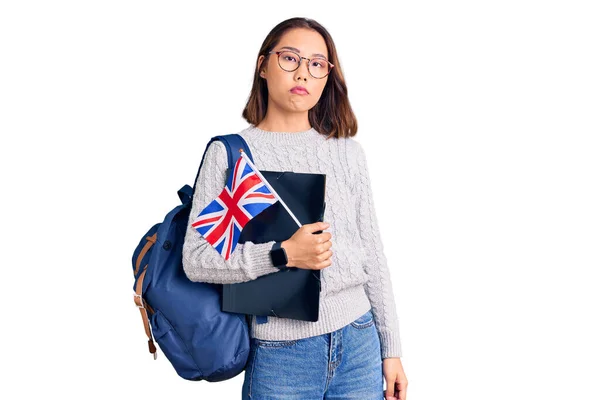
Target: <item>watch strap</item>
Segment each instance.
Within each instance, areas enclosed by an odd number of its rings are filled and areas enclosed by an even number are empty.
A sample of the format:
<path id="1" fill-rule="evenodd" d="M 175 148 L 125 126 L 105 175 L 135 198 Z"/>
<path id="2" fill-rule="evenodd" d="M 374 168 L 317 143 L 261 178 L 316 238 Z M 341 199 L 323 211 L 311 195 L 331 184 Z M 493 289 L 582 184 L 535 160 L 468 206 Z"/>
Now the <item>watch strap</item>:
<path id="1" fill-rule="evenodd" d="M 285 255 L 285 249 L 281 247 L 282 243 L 281 241 L 276 241 L 273 245 L 270 252 L 271 260 L 276 268 L 281 269 L 285 269 L 287 268 L 286 263 L 279 265 L 275 262 L 273 255 L 274 255 L 274 252 L 283 252 Z"/>

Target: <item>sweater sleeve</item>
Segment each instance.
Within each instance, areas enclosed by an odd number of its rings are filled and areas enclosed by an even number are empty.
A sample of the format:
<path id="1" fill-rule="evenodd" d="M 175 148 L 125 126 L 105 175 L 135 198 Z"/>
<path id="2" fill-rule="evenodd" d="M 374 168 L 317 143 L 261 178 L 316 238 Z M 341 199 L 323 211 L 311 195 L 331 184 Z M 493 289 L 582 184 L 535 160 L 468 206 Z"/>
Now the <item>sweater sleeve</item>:
<path id="1" fill-rule="evenodd" d="M 227 157 L 227 151 L 224 144 L 219 141 L 213 141 L 208 147 L 197 181 L 182 251 L 182 259 L 184 272 L 191 281 L 204 282 L 218 284 L 226 284 L 239 283 L 254 280 L 260 276 L 280 271 L 273 264 L 270 258 L 270 251 L 275 241 L 260 243 L 254 243 L 250 241 L 243 243 L 238 243 L 229 259 L 225 260 L 221 254 L 193 227 L 192 223 L 203 209 L 219 195 L 225 186 L 228 166 Z"/>
<path id="2" fill-rule="evenodd" d="M 359 142 L 355 141 L 357 168 L 355 180 L 357 223 L 362 246 L 367 258 L 363 267 L 368 279 L 365 285 L 365 290 L 371 304 L 375 322 L 381 343 L 382 359 L 402 356 L 400 333 L 392 284 L 383 245 L 380 234 L 371 185 L 370 175 L 364 150 Z"/>

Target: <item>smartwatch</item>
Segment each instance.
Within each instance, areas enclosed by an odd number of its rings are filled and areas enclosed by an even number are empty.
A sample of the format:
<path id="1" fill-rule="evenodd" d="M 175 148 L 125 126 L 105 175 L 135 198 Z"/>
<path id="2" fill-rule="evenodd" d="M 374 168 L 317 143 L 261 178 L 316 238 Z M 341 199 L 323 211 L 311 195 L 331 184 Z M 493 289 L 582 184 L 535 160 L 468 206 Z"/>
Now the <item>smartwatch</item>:
<path id="1" fill-rule="evenodd" d="M 270 251 L 270 256 L 274 266 L 277 268 L 282 270 L 287 268 L 286 265 L 288 261 L 287 255 L 285 249 L 281 246 L 282 242 L 276 241 L 272 247 Z"/>

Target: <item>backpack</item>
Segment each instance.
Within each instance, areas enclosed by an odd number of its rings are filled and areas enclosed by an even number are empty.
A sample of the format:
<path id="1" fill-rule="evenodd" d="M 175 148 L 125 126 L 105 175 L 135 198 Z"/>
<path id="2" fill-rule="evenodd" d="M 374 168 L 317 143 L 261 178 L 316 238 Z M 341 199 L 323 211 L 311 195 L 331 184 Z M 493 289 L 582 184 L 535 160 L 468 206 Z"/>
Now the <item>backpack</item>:
<path id="1" fill-rule="evenodd" d="M 211 143 L 216 140 L 223 142 L 227 150 L 229 170 L 234 166 L 239 156 L 239 149 L 243 148 L 249 158 L 253 161 L 251 153 L 244 139 L 238 133 L 212 137 L 207 145 L 192 189 L 187 183 L 177 193 L 181 202 L 166 215 L 163 221 L 152 226 L 141 239 L 133 254 L 132 261 L 134 276 L 134 301 L 141 313 L 150 353 L 157 359 L 157 352 L 153 337 L 180 377 L 194 381 L 205 380 L 211 382 L 219 382 L 235 377 L 245 369 L 250 347 L 249 322 L 247 315 L 221 311 L 222 285 L 190 281 L 183 270 L 182 251 L 197 180 L 207 151 Z"/>

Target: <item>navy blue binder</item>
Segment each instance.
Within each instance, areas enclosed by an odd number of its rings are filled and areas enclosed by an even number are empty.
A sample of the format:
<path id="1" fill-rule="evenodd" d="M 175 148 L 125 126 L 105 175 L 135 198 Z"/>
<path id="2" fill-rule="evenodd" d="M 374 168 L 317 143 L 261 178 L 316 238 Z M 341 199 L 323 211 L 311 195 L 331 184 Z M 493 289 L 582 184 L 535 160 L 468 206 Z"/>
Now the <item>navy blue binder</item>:
<path id="1" fill-rule="evenodd" d="M 233 284 L 224 284 L 222 288 L 222 311 L 253 315 L 295 319 L 317 322 L 319 313 L 319 301 L 321 286 L 321 271 L 288 267 L 287 269 L 261 276 L 251 281 Z M 292 211 L 302 225 L 322 221 L 325 209 L 325 192 L 326 174 L 300 173 L 288 171 L 260 171 L 264 177 Z M 300 228 L 279 201 L 264 210 L 245 225 L 240 235 L 238 243 L 249 241 L 256 243 L 264 243 L 272 240 L 281 241 L 288 239 Z"/>

